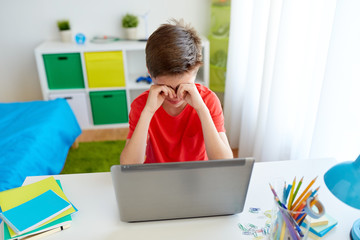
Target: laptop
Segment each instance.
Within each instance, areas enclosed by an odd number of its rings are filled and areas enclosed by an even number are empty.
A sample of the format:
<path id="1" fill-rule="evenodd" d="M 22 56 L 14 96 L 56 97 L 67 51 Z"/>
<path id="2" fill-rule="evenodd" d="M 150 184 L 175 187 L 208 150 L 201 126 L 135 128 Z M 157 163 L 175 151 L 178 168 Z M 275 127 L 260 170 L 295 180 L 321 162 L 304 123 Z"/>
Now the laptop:
<path id="1" fill-rule="evenodd" d="M 242 212 L 246 197 L 254 162 L 254 158 L 236 158 L 236 159 L 163 163 L 127 165 L 113 165 L 110 169 L 121 221 L 128 222 L 186 218 L 226 215 L 236 214 Z"/>

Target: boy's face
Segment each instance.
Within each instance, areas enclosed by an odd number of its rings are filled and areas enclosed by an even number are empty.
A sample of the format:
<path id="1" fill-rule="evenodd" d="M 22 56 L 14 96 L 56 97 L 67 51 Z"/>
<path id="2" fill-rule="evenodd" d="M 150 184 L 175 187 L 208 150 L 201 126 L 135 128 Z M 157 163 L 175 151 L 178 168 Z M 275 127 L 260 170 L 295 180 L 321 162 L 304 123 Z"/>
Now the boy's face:
<path id="1" fill-rule="evenodd" d="M 177 94 L 178 87 L 182 84 L 192 84 L 195 82 L 196 74 L 197 71 L 190 71 L 192 72 L 187 72 L 181 75 L 175 76 L 158 76 L 157 78 L 153 79 L 154 84 L 159 85 L 164 85 L 174 90 L 175 93 Z M 177 95 L 176 98 L 166 97 L 163 104 L 163 107 L 178 108 L 186 105 L 186 103 L 184 99 L 181 100 Z"/>

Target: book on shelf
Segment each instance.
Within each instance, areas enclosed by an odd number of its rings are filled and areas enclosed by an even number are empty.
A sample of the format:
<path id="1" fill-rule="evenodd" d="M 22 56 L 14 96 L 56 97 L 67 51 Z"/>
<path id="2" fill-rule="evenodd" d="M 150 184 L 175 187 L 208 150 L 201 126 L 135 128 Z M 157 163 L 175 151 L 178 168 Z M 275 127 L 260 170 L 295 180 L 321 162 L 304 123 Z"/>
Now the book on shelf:
<path id="1" fill-rule="evenodd" d="M 63 212 L 71 207 L 71 204 L 62 198 L 52 190 L 49 190 L 26 202 L 8 210 L 1 213 L 0 212 L 0 216 L 4 221 L 9 226 L 14 230 L 16 234 L 22 234 L 32 230 L 44 223 L 54 218 Z"/>

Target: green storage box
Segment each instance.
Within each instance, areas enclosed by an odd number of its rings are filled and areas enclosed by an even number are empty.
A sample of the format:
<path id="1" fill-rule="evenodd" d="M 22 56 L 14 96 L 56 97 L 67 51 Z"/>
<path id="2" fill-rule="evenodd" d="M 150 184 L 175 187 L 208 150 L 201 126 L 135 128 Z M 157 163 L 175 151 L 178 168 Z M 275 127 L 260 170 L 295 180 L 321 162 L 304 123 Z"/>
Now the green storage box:
<path id="1" fill-rule="evenodd" d="M 225 88 L 226 73 L 226 69 L 225 67 L 221 67 L 210 65 L 210 89 L 216 92 L 224 92 Z"/>
<path id="2" fill-rule="evenodd" d="M 82 68 L 81 62 L 80 53 L 66 53 L 62 54 L 47 54 L 43 55 L 43 57 L 45 68 L 48 84 L 49 89 L 65 89 L 80 88 L 84 88 L 84 84 Z"/>
<path id="3" fill-rule="evenodd" d="M 118 90 L 116 91 L 98 91 L 89 93 L 90 97 L 91 105 L 93 120 L 94 125 L 108 124 L 123 123 L 128 123 L 128 114 L 126 94 L 126 90 Z"/>
<path id="4" fill-rule="evenodd" d="M 227 62 L 228 46 L 228 38 L 220 38 L 213 36 L 209 35 L 210 47 L 210 64 L 214 66 L 221 67 L 226 67 Z"/>
<path id="5" fill-rule="evenodd" d="M 210 31 L 212 35 L 220 37 L 227 37 L 229 36 L 230 24 L 230 17 L 231 9 L 230 4 L 215 4 L 213 3 L 211 7 L 211 22 Z"/>

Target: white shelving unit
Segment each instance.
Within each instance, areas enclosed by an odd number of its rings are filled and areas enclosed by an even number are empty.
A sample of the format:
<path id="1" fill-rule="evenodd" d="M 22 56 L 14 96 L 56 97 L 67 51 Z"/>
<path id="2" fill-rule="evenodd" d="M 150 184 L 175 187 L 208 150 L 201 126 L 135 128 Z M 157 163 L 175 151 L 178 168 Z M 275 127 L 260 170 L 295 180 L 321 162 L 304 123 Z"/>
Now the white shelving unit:
<path id="1" fill-rule="evenodd" d="M 107 43 L 87 43 L 83 45 L 78 45 L 74 43 L 66 43 L 51 41 L 47 41 L 39 45 L 35 50 L 35 55 L 42 92 L 44 100 L 54 99 L 59 97 L 67 99 L 75 114 L 82 129 L 103 128 L 128 127 L 128 122 L 104 124 L 94 124 L 90 94 L 92 92 L 96 92 L 124 90 L 126 94 L 126 100 L 127 116 L 130 109 L 131 102 L 140 94 L 149 88 L 150 84 L 143 82 L 136 83 L 136 79 L 141 76 L 147 76 L 147 70 L 145 60 L 145 50 L 146 42 L 136 41 L 122 41 Z M 85 53 L 95 52 L 99 53 L 104 52 L 118 52 L 122 51 L 123 62 L 123 66 L 118 66 L 124 68 L 125 85 L 117 87 L 103 87 L 89 88 L 88 73 L 85 58 Z M 83 77 L 83 87 L 77 88 L 50 89 L 47 77 L 46 66 L 44 62 L 44 56 L 48 56 L 54 54 L 71 54 L 73 53 L 80 54 L 81 66 Z M 202 38 L 203 54 L 203 60 L 204 64 L 200 69 L 197 76 L 196 82 L 209 86 L 209 43 L 207 39 Z"/>

